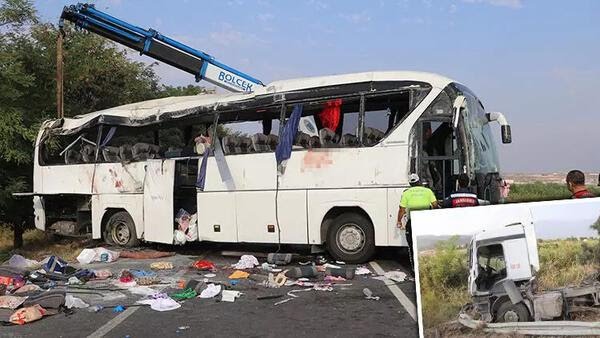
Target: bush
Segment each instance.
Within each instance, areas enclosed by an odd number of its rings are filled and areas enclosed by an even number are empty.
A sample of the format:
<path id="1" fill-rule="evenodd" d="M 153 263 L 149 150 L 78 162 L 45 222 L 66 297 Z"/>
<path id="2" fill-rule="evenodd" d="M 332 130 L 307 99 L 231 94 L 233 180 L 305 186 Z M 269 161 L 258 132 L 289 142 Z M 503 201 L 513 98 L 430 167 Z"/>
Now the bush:
<path id="1" fill-rule="evenodd" d="M 578 284 L 597 270 L 598 266 L 597 262 L 600 257 L 600 242 L 597 240 L 585 239 L 587 240 L 578 240 L 558 240 L 538 242 L 538 246 L 540 262 L 540 269 L 538 273 L 539 286 L 544 289 L 548 289 Z"/>
<path id="2" fill-rule="evenodd" d="M 535 183 L 520 183 L 511 185 L 508 197 L 508 202 L 512 203 L 527 202 L 550 200 L 568 199 L 572 196 L 565 184 L 553 183 L 533 182 Z M 600 196 L 600 188 L 593 186 L 588 186 L 588 190 L 597 196 Z"/>
<path id="3" fill-rule="evenodd" d="M 419 270 L 421 297 L 421 303 L 423 308 L 424 324 L 427 327 L 432 327 L 456 317 L 462 306 L 468 302 L 470 298 L 467 292 L 468 269 L 467 262 L 467 253 L 465 249 L 459 247 L 458 242 L 458 237 L 454 237 L 448 240 L 439 242 L 436 246 L 435 254 L 431 255 L 421 255 L 419 258 Z"/>
<path id="4" fill-rule="evenodd" d="M 458 237 L 452 237 L 451 239 L 437 243 L 436 248 L 435 255 L 429 256 L 424 256 L 420 258 L 420 270 L 426 279 L 425 283 L 432 285 L 443 285 L 447 287 L 460 287 L 466 285 L 468 276 L 467 255 L 465 249 L 461 249 L 458 245 Z"/>

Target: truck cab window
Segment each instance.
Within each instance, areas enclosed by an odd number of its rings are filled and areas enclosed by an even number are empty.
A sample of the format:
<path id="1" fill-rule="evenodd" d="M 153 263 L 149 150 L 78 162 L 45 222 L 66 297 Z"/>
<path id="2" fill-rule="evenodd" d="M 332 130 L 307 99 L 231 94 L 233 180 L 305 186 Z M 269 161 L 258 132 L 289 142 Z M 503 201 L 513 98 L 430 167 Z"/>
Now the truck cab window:
<path id="1" fill-rule="evenodd" d="M 489 290 L 499 281 L 505 279 L 507 275 L 504 257 L 503 248 L 501 244 L 493 244 L 491 245 L 479 247 L 477 251 L 478 275 L 475 281 L 478 291 L 484 291 Z"/>

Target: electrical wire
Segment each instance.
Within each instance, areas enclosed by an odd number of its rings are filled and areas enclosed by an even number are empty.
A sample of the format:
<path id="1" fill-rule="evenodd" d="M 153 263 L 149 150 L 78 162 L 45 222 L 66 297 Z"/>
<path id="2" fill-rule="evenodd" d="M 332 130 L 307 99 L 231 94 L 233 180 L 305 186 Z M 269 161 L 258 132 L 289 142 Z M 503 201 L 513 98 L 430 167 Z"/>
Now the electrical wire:
<path id="1" fill-rule="evenodd" d="M 278 209 L 278 202 L 279 182 L 280 177 L 277 173 L 276 176 L 276 180 L 275 201 L 275 216 L 278 235 L 278 248 L 276 252 L 277 253 L 279 253 L 281 249 L 281 232 L 279 220 Z"/>

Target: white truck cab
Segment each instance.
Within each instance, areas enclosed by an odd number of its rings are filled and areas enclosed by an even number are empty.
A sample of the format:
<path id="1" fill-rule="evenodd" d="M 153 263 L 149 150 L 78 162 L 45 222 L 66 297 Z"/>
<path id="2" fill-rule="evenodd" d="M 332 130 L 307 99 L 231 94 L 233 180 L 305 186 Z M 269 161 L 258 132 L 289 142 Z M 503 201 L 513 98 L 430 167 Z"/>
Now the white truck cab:
<path id="1" fill-rule="evenodd" d="M 489 294 L 494 285 L 507 279 L 519 282 L 531 280 L 539 269 L 539 259 L 534 228 L 532 224 L 515 223 L 502 228 L 483 232 L 474 235 L 469 248 L 470 267 L 469 276 L 469 291 L 471 295 L 482 295 Z"/>
<path id="2" fill-rule="evenodd" d="M 530 223 L 514 223 L 503 228 L 480 232 L 474 235 L 468 248 L 469 260 L 469 269 L 468 288 L 475 307 L 485 321 L 527 321 L 532 318 L 533 308 L 532 302 L 524 297 L 522 291 L 535 280 L 535 275 L 539 268 L 539 259 L 534 226 Z"/>

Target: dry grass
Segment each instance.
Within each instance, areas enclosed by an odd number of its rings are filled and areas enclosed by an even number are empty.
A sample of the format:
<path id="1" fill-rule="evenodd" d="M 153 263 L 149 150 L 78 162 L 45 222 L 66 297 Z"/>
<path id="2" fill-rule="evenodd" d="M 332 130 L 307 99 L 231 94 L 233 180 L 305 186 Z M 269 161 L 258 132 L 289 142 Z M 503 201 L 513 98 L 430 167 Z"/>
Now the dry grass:
<path id="1" fill-rule="evenodd" d="M 84 248 L 87 241 L 83 239 L 64 238 L 64 239 L 49 240 L 44 232 L 36 229 L 26 231 L 23 235 L 23 242 L 24 244 L 22 248 L 13 250 L 13 233 L 11 229 L 0 225 L 0 261 L 4 261 L 9 258 L 13 254 L 19 254 L 29 259 L 40 260 L 49 255 L 56 255 L 69 262 L 74 262 L 83 247 Z"/>
<path id="2" fill-rule="evenodd" d="M 600 256 L 600 241 L 593 239 L 582 240 L 572 239 L 565 239 L 563 240 L 539 241 L 538 246 L 540 261 L 540 269 L 538 273 L 538 278 L 539 286 L 543 289 L 550 289 L 562 287 L 569 285 L 577 285 L 594 273 L 598 271 L 598 264 Z"/>

